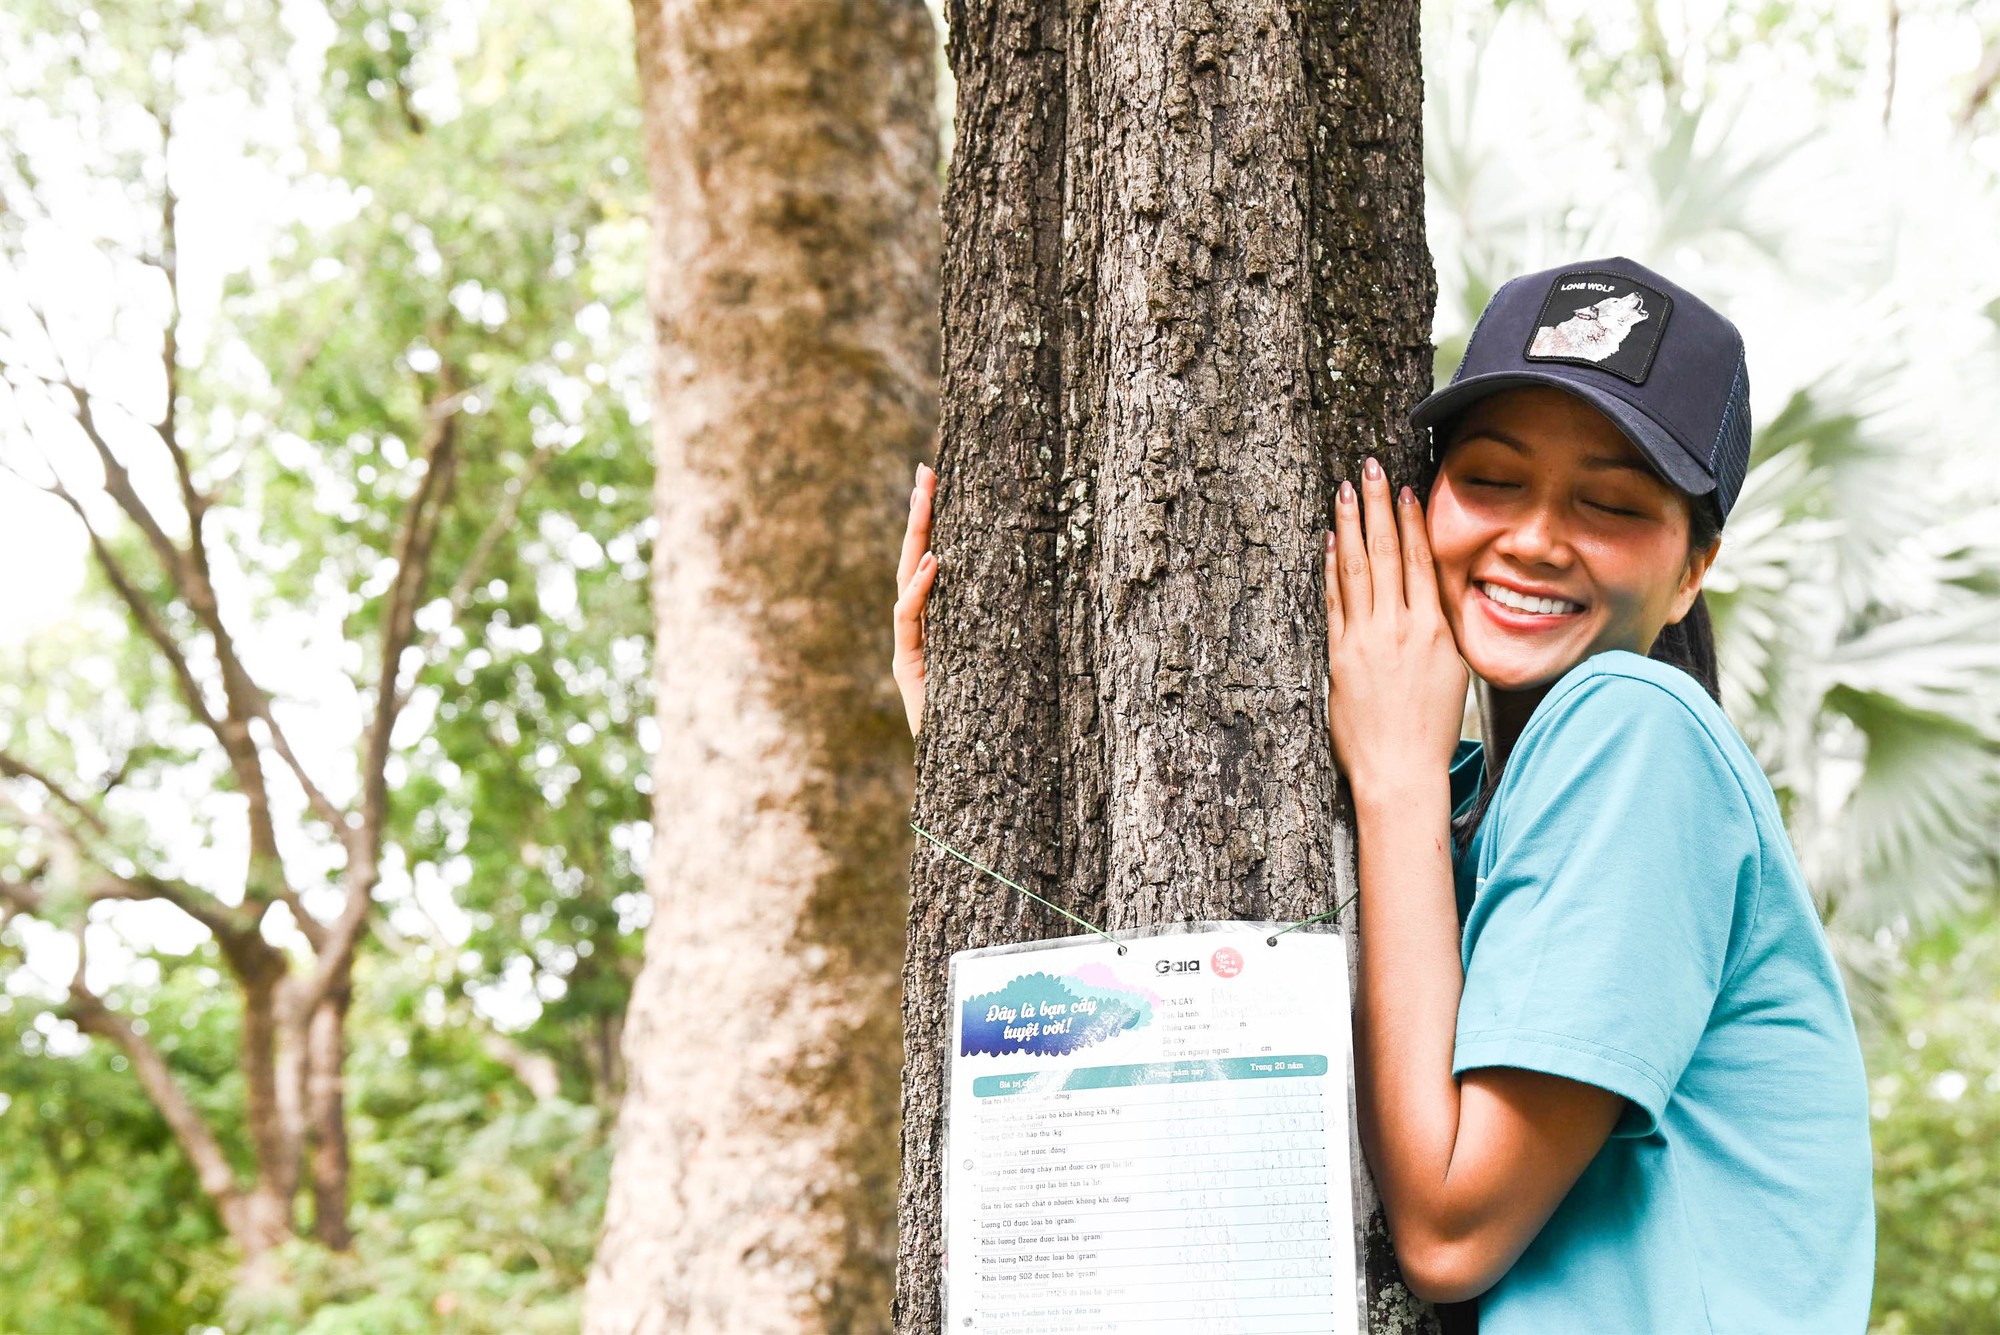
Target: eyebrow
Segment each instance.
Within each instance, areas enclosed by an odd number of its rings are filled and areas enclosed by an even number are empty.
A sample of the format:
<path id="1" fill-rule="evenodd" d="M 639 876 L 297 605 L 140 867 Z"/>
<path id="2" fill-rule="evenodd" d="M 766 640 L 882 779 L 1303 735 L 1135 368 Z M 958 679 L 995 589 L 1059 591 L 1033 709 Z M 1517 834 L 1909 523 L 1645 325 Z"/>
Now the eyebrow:
<path id="1" fill-rule="evenodd" d="M 1642 464 L 1616 457 L 1592 455 L 1581 460 L 1586 468 L 1598 470 L 1625 470 L 1635 472 L 1649 478 L 1655 477 L 1653 471 Z M 1486 438 L 1506 446 L 1518 453 L 1529 454 L 1533 452 L 1531 448 L 1520 440 L 1497 429 L 1489 427 L 1479 427 L 1471 430 L 1461 439 Z"/>

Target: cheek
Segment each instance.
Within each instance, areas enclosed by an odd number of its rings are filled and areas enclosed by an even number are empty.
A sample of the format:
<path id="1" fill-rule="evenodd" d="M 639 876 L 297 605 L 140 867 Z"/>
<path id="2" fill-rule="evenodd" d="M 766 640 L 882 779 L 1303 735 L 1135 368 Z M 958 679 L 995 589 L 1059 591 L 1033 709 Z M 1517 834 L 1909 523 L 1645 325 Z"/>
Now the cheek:
<path id="1" fill-rule="evenodd" d="M 1480 544 L 1482 529 L 1467 512 L 1445 480 L 1441 478 L 1432 495 L 1426 514 L 1426 530 L 1440 578 L 1448 585 L 1462 584 L 1466 576 L 1470 557 Z"/>
<path id="2" fill-rule="evenodd" d="M 1629 543 L 1603 542 L 1584 550 L 1582 555 L 1602 599 L 1613 608 L 1633 615 L 1648 614 L 1669 608 L 1678 589 L 1682 563 L 1673 542 L 1650 543 L 1636 547 Z"/>

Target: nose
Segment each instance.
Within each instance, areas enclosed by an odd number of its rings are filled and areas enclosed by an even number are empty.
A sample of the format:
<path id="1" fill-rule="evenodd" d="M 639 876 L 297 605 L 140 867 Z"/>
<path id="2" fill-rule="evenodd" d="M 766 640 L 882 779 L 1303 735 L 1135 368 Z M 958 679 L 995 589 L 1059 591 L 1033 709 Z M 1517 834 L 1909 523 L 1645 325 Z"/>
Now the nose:
<path id="1" fill-rule="evenodd" d="M 1545 499 L 1517 510 L 1511 522 L 1494 541 L 1494 548 L 1500 554 L 1524 566 L 1568 567 L 1573 557 L 1560 508 Z"/>

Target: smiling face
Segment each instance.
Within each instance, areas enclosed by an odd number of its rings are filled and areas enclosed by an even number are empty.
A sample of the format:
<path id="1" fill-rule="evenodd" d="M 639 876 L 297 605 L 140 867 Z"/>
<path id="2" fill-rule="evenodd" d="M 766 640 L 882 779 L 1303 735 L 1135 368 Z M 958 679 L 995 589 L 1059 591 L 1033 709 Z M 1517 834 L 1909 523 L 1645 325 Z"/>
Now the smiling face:
<path id="1" fill-rule="evenodd" d="M 1651 470 L 1637 450 L 1608 418 L 1580 399 L 1552 387 L 1530 386 L 1499 392 L 1479 402 L 1454 424 L 1425 514 L 1445 614 L 1468 666 L 1495 689 L 1514 691 L 1546 686 L 1592 653 L 1621 648 L 1645 655 L 1663 626 L 1679 621 L 1691 605 L 1720 542 L 1689 555 L 1689 499 Z"/>

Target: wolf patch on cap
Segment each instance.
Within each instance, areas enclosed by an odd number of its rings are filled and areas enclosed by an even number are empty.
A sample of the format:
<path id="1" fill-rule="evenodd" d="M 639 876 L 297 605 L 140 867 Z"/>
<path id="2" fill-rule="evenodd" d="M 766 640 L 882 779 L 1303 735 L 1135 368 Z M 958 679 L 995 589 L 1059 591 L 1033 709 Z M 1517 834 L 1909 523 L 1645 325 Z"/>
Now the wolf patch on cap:
<path id="1" fill-rule="evenodd" d="M 1638 385 L 1646 380 L 1672 310 L 1671 298 L 1630 278 L 1601 271 L 1570 271 L 1559 274 L 1551 285 L 1524 356 L 1529 361 L 1578 361 L 1598 366 Z"/>

